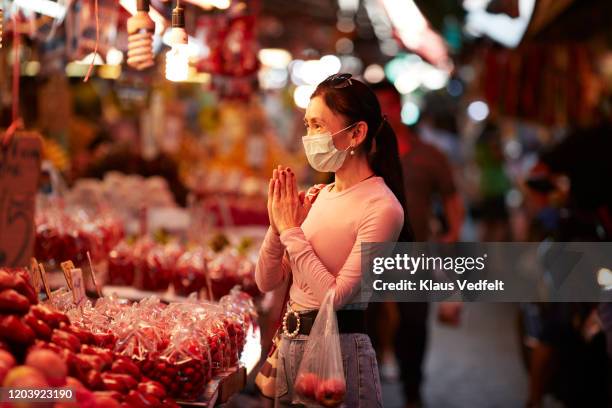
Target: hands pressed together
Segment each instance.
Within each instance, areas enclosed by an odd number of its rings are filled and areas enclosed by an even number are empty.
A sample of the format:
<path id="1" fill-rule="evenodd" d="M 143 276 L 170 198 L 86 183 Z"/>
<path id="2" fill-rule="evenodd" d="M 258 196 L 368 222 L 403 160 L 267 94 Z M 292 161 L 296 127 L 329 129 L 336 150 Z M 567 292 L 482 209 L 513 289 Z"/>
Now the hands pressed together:
<path id="1" fill-rule="evenodd" d="M 304 192 L 298 192 L 296 177 L 290 168 L 285 168 L 278 166 L 273 172 L 269 184 L 268 201 L 267 205 L 270 222 L 272 228 L 278 235 L 287 229 L 300 226 L 306 217 L 310 209 L 311 205 L 310 200 L 304 198 Z"/>

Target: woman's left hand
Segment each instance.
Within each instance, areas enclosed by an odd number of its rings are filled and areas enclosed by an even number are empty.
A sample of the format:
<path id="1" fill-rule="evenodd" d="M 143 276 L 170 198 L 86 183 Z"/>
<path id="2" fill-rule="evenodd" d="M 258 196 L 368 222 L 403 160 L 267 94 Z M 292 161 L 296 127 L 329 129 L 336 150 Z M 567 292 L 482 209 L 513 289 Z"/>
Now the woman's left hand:
<path id="1" fill-rule="evenodd" d="M 285 169 L 279 173 L 278 178 L 274 183 L 272 206 L 272 212 L 275 223 L 279 233 L 287 229 L 300 226 L 306 217 L 311 207 L 310 201 L 306 199 L 303 204 L 300 201 L 297 189 L 295 176 L 290 169 Z"/>

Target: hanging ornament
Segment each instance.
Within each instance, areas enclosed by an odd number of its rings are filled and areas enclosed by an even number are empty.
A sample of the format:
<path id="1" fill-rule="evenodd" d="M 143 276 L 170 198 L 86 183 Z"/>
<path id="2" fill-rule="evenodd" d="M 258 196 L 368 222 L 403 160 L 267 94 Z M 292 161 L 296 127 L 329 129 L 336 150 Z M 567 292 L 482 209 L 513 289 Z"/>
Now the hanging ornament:
<path id="1" fill-rule="evenodd" d="M 153 21 L 149 16 L 149 0 L 137 0 L 137 13 L 128 19 L 127 23 L 128 41 L 128 55 L 127 64 L 131 67 L 138 70 L 143 70 L 154 65 L 153 40 L 153 36 L 155 29 L 155 25 Z"/>
<path id="2" fill-rule="evenodd" d="M 166 79 L 177 82 L 187 80 L 189 72 L 189 68 L 188 37 L 184 28 L 185 26 L 184 9 L 180 7 L 179 0 L 177 0 L 177 4 L 172 13 L 172 25 L 170 39 L 171 50 L 166 53 Z"/>

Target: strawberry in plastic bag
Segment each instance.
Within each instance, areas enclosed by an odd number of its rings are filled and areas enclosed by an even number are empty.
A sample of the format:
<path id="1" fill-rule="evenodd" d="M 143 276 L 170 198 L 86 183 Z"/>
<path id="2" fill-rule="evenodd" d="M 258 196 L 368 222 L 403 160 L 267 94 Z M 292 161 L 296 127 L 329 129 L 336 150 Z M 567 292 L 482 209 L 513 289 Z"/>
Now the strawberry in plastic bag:
<path id="1" fill-rule="evenodd" d="M 340 345 L 340 340 L 336 315 L 333 305 L 334 292 L 330 290 L 326 295 L 317 315 L 306 344 L 305 349 L 295 382 L 293 403 L 304 404 L 308 406 L 319 405 L 332 408 L 340 406 L 344 400 L 346 389 Z"/>
<path id="2" fill-rule="evenodd" d="M 205 256 L 204 252 L 201 250 L 196 251 L 187 251 L 178 259 L 174 275 L 173 284 L 175 291 L 178 295 L 186 296 L 194 292 L 198 292 L 207 286 L 206 280 L 207 268 Z"/>
<path id="3" fill-rule="evenodd" d="M 169 394 L 177 399 L 194 400 L 201 396 L 207 383 L 211 378 L 211 367 L 207 344 L 195 334 L 193 327 L 181 327 L 177 326 L 171 336 L 167 347 L 156 360 L 145 362 L 141 365 L 142 371 L 147 377 L 157 381 L 164 385 Z"/>
<path id="4" fill-rule="evenodd" d="M 130 286 L 134 283 L 135 271 L 135 260 L 132 249 L 125 241 L 121 241 L 109 254 L 108 267 L 109 283 L 114 284 L 126 285 Z"/>

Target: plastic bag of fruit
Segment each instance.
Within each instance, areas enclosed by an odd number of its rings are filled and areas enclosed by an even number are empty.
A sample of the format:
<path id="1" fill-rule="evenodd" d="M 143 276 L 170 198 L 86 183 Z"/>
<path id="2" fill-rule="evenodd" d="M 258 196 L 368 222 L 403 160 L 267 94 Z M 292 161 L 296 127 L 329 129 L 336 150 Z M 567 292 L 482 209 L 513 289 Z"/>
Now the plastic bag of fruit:
<path id="1" fill-rule="evenodd" d="M 132 249 L 126 241 L 122 241 L 114 247 L 110 252 L 108 258 L 108 276 L 110 284 L 132 285 L 134 283 L 135 273 L 135 266 L 136 260 Z"/>
<path id="2" fill-rule="evenodd" d="M 219 253 L 212 255 L 212 258 L 208 264 L 208 271 L 212 288 L 213 298 L 218 299 L 229 292 L 235 285 L 241 283 L 238 276 L 239 260 L 238 252 L 229 248 Z"/>
<path id="3" fill-rule="evenodd" d="M 144 290 L 155 291 L 163 291 L 167 289 L 169 284 L 170 284 L 172 272 L 171 267 L 173 261 L 162 245 L 156 244 L 148 251 L 140 263 L 140 269 L 141 283 L 140 288 Z"/>
<path id="4" fill-rule="evenodd" d="M 235 354 L 232 344 L 231 338 L 226 327 L 223 309 L 216 305 L 203 302 L 189 304 L 185 302 L 190 308 L 192 315 L 195 320 L 195 330 L 199 336 L 207 341 L 211 360 L 211 366 L 214 374 L 227 370 L 231 365 L 231 360 L 238 360 L 231 357 Z"/>
<path id="5" fill-rule="evenodd" d="M 249 294 L 241 290 L 240 291 L 240 286 L 235 286 L 230 292 L 229 294 L 224 296 L 220 299 L 219 304 L 226 309 L 229 309 L 241 314 L 245 325 L 247 329 L 252 326 L 254 331 L 257 327 L 258 318 L 257 311 L 252 298 Z"/>
<path id="6" fill-rule="evenodd" d="M 176 263 L 175 273 L 173 279 L 173 284 L 175 291 L 178 295 L 186 296 L 194 292 L 198 292 L 207 286 L 206 280 L 207 268 L 205 255 L 203 250 L 199 249 L 200 250 L 188 251 L 181 255 Z"/>
<path id="7" fill-rule="evenodd" d="M 326 295 L 317 315 L 306 344 L 304 354 L 296 378 L 293 402 L 312 406 L 337 407 L 341 405 L 344 400 L 346 389 L 341 353 L 339 332 L 336 315 L 333 306 L 334 292 L 330 290 Z"/>
<path id="8" fill-rule="evenodd" d="M 156 360 L 145 360 L 140 364 L 144 375 L 163 384 L 172 397 L 186 401 L 194 400 L 201 396 L 212 375 L 209 351 L 207 342 L 199 336 L 192 325 L 177 324 L 169 338 L 169 344 Z"/>

